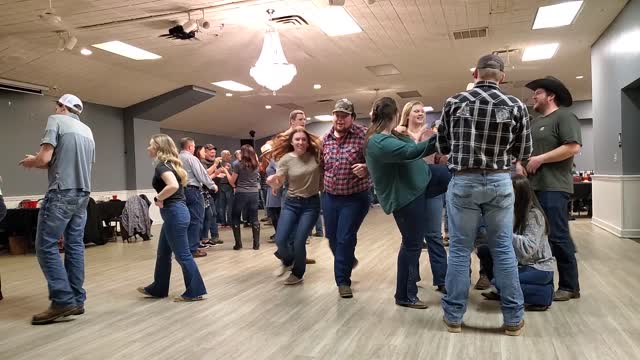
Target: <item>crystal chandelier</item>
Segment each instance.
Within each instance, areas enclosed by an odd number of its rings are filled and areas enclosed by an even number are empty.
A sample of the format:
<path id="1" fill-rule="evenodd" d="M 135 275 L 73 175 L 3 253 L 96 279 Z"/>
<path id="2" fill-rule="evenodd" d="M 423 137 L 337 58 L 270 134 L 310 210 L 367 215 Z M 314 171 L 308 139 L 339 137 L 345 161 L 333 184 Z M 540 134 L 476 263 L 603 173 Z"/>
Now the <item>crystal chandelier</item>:
<path id="1" fill-rule="evenodd" d="M 289 84 L 293 79 L 297 73 L 295 65 L 288 63 L 283 50 L 278 32 L 274 28 L 270 26 L 265 33 L 262 51 L 255 65 L 250 70 L 250 74 L 257 83 L 273 91 L 274 96 L 276 91 Z M 266 12 L 271 16 L 274 10 L 270 9 Z"/>

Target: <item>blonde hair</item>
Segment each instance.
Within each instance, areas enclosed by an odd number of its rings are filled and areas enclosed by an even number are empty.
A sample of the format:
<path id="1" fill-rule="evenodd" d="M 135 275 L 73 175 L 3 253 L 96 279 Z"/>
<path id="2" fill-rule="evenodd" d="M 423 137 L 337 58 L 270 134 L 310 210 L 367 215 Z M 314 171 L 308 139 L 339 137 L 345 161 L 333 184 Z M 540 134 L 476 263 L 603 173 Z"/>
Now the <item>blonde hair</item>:
<path id="1" fill-rule="evenodd" d="M 182 186 L 187 186 L 187 173 L 183 167 L 181 160 L 179 158 L 177 148 L 173 140 L 168 135 L 162 134 L 158 134 L 151 137 L 153 143 L 156 150 L 156 157 L 160 162 L 171 164 L 173 168 L 178 175 L 179 179 L 178 179 Z"/>
<path id="2" fill-rule="evenodd" d="M 419 101 L 413 101 L 406 103 L 402 110 L 401 117 L 399 123 L 400 126 L 409 127 L 408 120 L 409 115 L 411 111 L 414 106 L 419 105 L 422 107 L 424 107 L 423 103 Z"/>

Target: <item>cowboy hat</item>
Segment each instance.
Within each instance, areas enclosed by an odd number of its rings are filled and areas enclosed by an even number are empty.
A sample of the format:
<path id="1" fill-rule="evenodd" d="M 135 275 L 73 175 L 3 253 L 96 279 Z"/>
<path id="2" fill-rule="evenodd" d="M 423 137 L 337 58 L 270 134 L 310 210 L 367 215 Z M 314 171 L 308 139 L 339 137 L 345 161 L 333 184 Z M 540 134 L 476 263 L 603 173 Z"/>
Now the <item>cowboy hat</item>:
<path id="1" fill-rule="evenodd" d="M 547 77 L 534 80 L 525 85 L 528 88 L 534 91 L 541 88 L 545 90 L 554 94 L 557 101 L 560 106 L 568 107 L 572 105 L 572 95 L 566 87 L 561 81 L 556 78 L 551 76 L 547 76 Z"/>

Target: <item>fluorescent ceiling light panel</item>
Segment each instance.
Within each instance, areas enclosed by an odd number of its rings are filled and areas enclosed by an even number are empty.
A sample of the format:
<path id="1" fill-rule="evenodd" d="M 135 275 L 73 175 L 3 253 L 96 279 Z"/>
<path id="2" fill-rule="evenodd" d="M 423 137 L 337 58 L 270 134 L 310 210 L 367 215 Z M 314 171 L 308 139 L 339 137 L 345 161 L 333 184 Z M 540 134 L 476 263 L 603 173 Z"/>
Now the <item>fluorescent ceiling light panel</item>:
<path id="1" fill-rule="evenodd" d="M 430 106 L 426 106 L 422 109 L 426 112 L 430 112 L 434 111 L 434 108 Z"/>
<path id="2" fill-rule="evenodd" d="M 234 81 L 230 80 L 226 80 L 226 81 L 213 82 L 212 84 L 216 86 L 224 88 L 228 90 L 242 92 L 252 91 L 253 89 L 252 88 Z"/>
<path id="3" fill-rule="evenodd" d="M 353 34 L 362 32 L 362 30 L 353 18 L 346 10 L 346 9 L 340 6 L 332 6 L 316 10 L 315 14 L 316 18 L 316 23 L 325 34 L 332 37 Z"/>
<path id="4" fill-rule="evenodd" d="M 333 119 L 333 115 L 317 115 L 319 116 L 315 116 L 314 118 L 319 121 L 332 121 Z"/>
<path id="5" fill-rule="evenodd" d="M 96 44 L 92 45 L 92 46 L 115 54 L 136 60 L 151 60 L 160 59 L 161 56 L 136 47 L 125 43 L 120 41 L 111 41 L 106 43 Z"/>
<path id="6" fill-rule="evenodd" d="M 583 1 L 567 1 L 569 2 L 564 2 L 553 5 L 545 6 L 540 7 L 537 12 L 532 29 L 534 30 L 538 29 L 559 27 L 569 25 L 573 22 L 582 6 Z"/>
<path id="7" fill-rule="evenodd" d="M 532 61 L 543 60 L 552 58 L 555 54 L 559 46 L 559 43 L 549 43 L 551 44 L 546 44 L 529 47 L 525 49 L 522 58 L 522 62 Z"/>

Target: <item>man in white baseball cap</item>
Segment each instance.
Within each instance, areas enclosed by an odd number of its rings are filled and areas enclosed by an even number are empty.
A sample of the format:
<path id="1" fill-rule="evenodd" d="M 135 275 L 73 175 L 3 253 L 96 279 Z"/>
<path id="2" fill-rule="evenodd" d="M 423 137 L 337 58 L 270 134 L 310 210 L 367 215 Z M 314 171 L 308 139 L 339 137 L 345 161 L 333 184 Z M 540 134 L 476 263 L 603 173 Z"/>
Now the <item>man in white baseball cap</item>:
<path id="1" fill-rule="evenodd" d="M 56 102 L 62 105 L 67 108 L 68 112 L 74 113 L 78 115 L 83 112 L 83 104 L 81 100 L 77 96 L 70 94 L 65 94 Z"/>
<path id="2" fill-rule="evenodd" d="M 92 165 L 95 161 L 95 144 L 91 129 L 80 121 L 79 115 L 84 108 L 80 99 L 74 95 L 66 94 L 56 101 L 55 115 L 49 116 L 40 147 L 40 151 L 35 155 L 27 155 L 19 164 L 26 168 L 48 169 L 49 186 L 40 209 L 36 234 L 36 254 L 41 268 L 47 280 L 51 305 L 46 311 L 33 316 L 32 325 L 47 324 L 66 316 L 84 314 L 84 303 L 87 295 L 83 288 L 84 276 L 84 229 L 87 217 L 87 208 L 91 187 L 91 173 Z M 65 252 L 64 265 L 59 254 L 57 242 L 64 235 Z"/>

